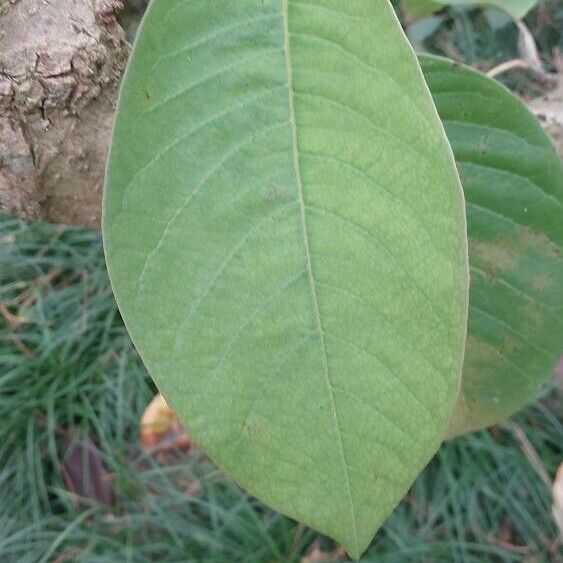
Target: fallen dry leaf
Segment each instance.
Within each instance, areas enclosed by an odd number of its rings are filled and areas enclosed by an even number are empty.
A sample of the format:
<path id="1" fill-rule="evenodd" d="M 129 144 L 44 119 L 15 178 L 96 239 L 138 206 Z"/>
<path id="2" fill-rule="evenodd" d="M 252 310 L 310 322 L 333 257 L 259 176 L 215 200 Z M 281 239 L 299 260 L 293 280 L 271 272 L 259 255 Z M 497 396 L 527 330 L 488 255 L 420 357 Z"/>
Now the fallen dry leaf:
<path id="1" fill-rule="evenodd" d="M 333 562 L 347 560 L 347 556 L 344 548 L 340 547 L 332 552 L 326 552 L 321 549 L 320 541 L 317 539 L 312 543 L 307 552 L 301 559 L 301 563 Z"/>
<path id="2" fill-rule="evenodd" d="M 90 437 L 86 435 L 77 427 L 71 427 L 61 431 L 62 437 L 62 455 L 61 472 L 67 489 L 75 495 L 74 501 L 76 505 L 87 504 L 84 500 L 91 500 L 105 504 L 111 504 L 113 500 L 112 479 L 105 465 L 99 450 Z"/>
<path id="3" fill-rule="evenodd" d="M 140 423 L 140 436 L 143 447 L 146 452 L 151 452 L 174 449 L 187 449 L 191 446 L 191 441 L 185 430 L 176 415 L 168 405 L 162 395 L 158 394 L 149 404 L 142 415 Z"/>

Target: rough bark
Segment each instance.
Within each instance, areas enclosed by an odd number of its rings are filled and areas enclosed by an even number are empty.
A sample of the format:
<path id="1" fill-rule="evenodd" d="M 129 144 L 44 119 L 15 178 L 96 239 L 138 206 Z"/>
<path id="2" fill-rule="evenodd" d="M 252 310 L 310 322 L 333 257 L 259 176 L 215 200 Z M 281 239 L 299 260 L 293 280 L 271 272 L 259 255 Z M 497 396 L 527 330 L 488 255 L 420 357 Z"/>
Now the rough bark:
<path id="1" fill-rule="evenodd" d="M 129 50 L 122 30 L 115 20 L 113 12 L 121 2 L 90 0 L 22 0 L 7 2 L 0 0 L 0 211 L 24 218 L 77 224 L 99 228 L 104 171 L 118 87 Z"/>
<path id="2" fill-rule="evenodd" d="M 24 218 L 66 223 L 99 228 L 104 173 L 118 88 L 129 51 L 122 29 L 115 20 L 114 12 L 123 6 L 121 0 L 0 0 L 0 211 Z M 531 103 L 531 107 L 553 138 L 559 152 L 563 157 L 563 79 L 556 90 Z"/>

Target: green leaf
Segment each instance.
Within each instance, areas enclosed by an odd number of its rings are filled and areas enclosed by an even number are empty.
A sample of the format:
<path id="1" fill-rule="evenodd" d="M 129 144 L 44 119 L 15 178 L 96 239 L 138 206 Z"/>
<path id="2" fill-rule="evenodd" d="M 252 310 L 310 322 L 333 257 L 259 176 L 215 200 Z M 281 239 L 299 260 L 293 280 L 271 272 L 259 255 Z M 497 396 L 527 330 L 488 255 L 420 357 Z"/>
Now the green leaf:
<path id="1" fill-rule="evenodd" d="M 444 8 L 444 5 L 435 0 L 401 0 L 401 5 L 408 21 L 418 20 L 427 17 Z"/>
<path id="2" fill-rule="evenodd" d="M 162 393 L 212 459 L 246 489 L 271 506 L 339 540 L 354 557 L 360 554 L 439 446 L 457 397 L 466 329 L 468 282 L 464 204 L 453 156 L 416 59 L 388 1 L 282 0 L 153 1 L 135 46 L 120 99 L 105 193 L 104 238 L 109 271 L 118 303 L 135 345 Z"/>
<path id="3" fill-rule="evenodd" d="M 471 278 L 468 338 L 461 393 L 449 433 L 456 434 L 496 423 L 508 417 L 535 397 L 541 386 L 551 374 L 563 350 L 563 166 L 541 126 L 520 100 L 497 82 L 471 69 L 444 59 L 423 56 L 421 63 L 455 154 L 467 201 Z"/>
<path id="4" fill-rule="evenodd" d="M 415 18 L 423 17 L 431 14 L 445 6 L 462 5 L 468 5 L 487 6 L 497 8 L 506 12 L 515 18 L 522 18 L 537 4 L 537 0 L 402 0 L 403 7 L 406 13 Z"/>
<path id="5" fill-rule="evenodd" d="M 426 39 L 430 37 L 440 28 L 444 21 L 441 16 L 430 16 L 417 21 L 407 27 L 407 35 L 412 45 L 416 48 L 417 45 L 422 45 Z"/>

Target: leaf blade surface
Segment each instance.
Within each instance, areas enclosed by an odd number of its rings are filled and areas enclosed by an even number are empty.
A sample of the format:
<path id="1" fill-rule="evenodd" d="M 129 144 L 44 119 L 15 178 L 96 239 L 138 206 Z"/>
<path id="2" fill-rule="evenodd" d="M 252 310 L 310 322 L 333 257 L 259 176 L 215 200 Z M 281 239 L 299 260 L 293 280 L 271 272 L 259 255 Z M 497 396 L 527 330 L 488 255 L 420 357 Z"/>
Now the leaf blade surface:
<path id="1" fill-rule="evenodd" d="M 357 557 L 438 447 L 458 391 L 467 302 L 466 246 L 463 201 L 451 152 L 417 63 L 389 3 L 375 0 L 346 6 L 334 0 L 296 1 L 186 2 L 153 3 L 144 21 L 122 90 L 107 180 L 104 223 L 105 248 L 114 291 L 132 338 L 161 391 L 195 438 L 222 468 L 252 493 L 279 510 L 339 540 Z"/>
<path id="2" fill-rule="evenodd" d="M 453 435 L 490 426 L 512 415 L 535 397 L 554 369 L 563 349 L 563 166 L 541 126 L 524 104 L 499 83 L 471 69 L 438 57 L 422 56 L 420 60 L 456 157 L 467 201 L 471 280 L 468 336 L 460 397 L 449 432 Z"/>

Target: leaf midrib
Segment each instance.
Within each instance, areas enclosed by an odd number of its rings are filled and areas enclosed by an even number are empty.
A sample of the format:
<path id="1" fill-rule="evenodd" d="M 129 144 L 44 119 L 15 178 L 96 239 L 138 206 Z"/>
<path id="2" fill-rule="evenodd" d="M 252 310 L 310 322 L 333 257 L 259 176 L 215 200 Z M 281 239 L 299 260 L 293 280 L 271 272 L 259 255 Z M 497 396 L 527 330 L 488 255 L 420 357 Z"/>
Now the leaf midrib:
<path id="1" fill-rule="evenodd" d="M 284 33 L 284 51 L 286 66 L 290 125 L 292 140 L 292 149 L 299 203 L 304 245 L 306 257 L 306 266 L 316 323 L 322 349 L 323 363 L 323 369 L 331 402 L 338 447 L 348 495 L 354 536 L 355 551 L 359 551 L 359 542 L 356 515 L 352 496 L 349 469 L 344 450 L 341 428 L 335 401 L 334 390 L 328 364 L 328 357 L 315 280 L 313 272 L 309 238 L 307 224 L 306 207 L 301 171 L 295 108 L 295 93 L 293 85 L 293 72 L 290 42 L 289 15 L 289 0 L 282 0 L 282 10 Z"/>

